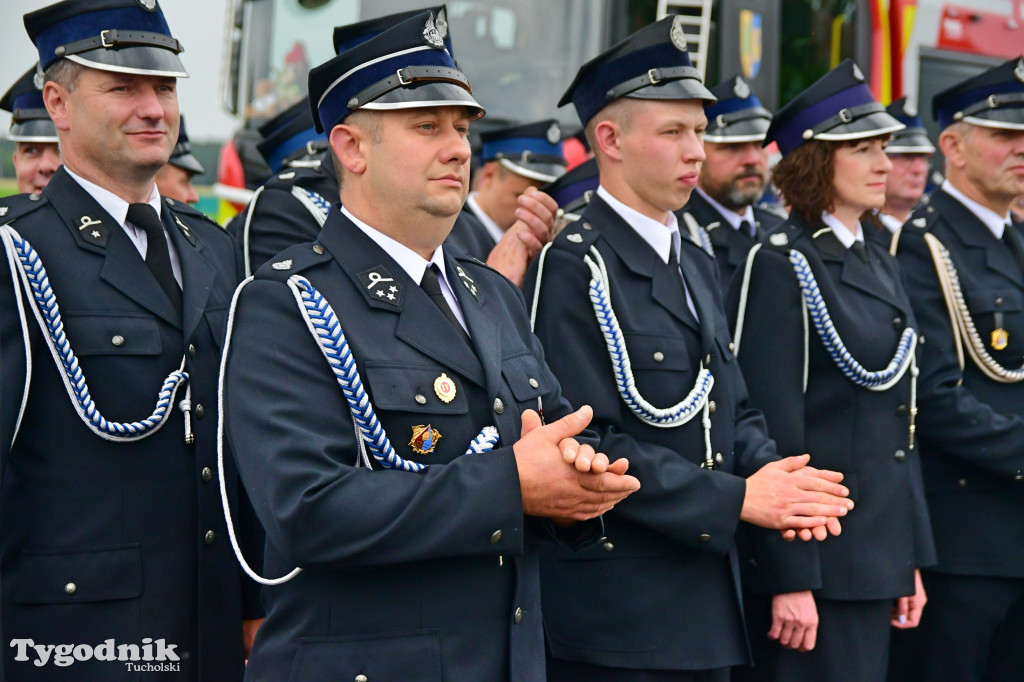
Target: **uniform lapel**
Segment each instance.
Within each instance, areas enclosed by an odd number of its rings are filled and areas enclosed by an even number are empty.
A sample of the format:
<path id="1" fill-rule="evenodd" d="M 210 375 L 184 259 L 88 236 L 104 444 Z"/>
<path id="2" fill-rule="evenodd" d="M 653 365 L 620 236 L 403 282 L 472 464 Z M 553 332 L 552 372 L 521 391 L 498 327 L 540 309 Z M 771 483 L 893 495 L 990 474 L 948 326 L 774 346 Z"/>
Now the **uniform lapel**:
<path id="1" fill-rule="evenodd" d="M 383 266 L 402 288 L 402 295 L 398 305 L 389 305 L 365 298 L 374 314 L 399 314 L 395 335 L 413 348 L 460 373 L 480 386 L 486 385 L 481 365 L 473 349 L 467 346 L 445 317 L 428 296 L 387 253 L 339 211 L 333 208 L 318 238 L 360 290 L 365 288 L 358 274 Z M 475 344 L 481 343 L 483 339 L 478 340 L 471 327 L 470 332 Z M 449 284 L 453 272 L 448 272 Z"/>
<path id="2" fill-rule="evenodd" d="M 684 238 L 680 250 L 680 263 L 688 291 L 696 309 L 699 320 L 699 327 L 702 356 L 707 356 L 714 338 L 716 309 L 712 294 L 712 287 L 699 279 L 700 266 L 697 258 L 707 258 L 707 254 L 698 246 L 692 244 L 689 240 Z"/>
<path id="3" fill-rule="evenodd" d="M 883 301 L 903 311 L 905 306 L 896 297 L 894 291 L 881 280 L 881 274 L 874 271 L 871 266 L 842 244 L 829 228 L 819 228 L 826 231 L 820 233 L 813 241 L 823 260 L 841 263 L 841 278 L 842 283 Z M 877 260 L 877 254 L 869 254 L 870 258 Z M 871 251 L 874 246 L 866 244 L 866 248 Z M 884 264 L 876 263 L 877 267 L 882 268 Z"/>
<path id="4" fill-rule="evenodd" d="M 191 229 L 187 230 L 193 240 L 186 237 L 177 217 L 165 206 L 161 213 L 161 218 L 179 257 L 183 289 L 183 331 L 186 338 L 191 336 L 203 314 L 215 276 L 215 269 L 202 254 L 203 244 Z"/>
<path id="5" fill-rule="evenodd" d="M 939 190 L 935 192 L 929 207 L 934 207 L 950 225 L 954 226 L 953 232 L 967 247 L 983 250 L 987 268 L 1000 274 L 1019 288 L 1024 288 L 1024 275 L 1007 246 L 999 241 L 979 218 L 958 200 Z"/>
<path id="6" fill-rule="evenodd" d="M 486 297 L 457 261 L 446 253 L 446 267 L 448 281 L 457 298 L 475 348 L 478 361 L 483 368 L 488 392 L 496 395 L 500 382 L 502 354 L 501 339 L 501 321 L 493 316 L 487 305 Z"/>

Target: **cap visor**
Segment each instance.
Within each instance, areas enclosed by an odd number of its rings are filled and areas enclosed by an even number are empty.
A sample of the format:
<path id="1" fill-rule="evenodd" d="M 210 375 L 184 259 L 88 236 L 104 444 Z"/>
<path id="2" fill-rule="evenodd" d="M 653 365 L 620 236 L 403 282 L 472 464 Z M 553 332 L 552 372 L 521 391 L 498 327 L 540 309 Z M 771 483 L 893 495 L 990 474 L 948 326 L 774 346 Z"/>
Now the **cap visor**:
<path id="1" fill-rule="evenodd" d="M 669 81 L 643 87 L 628 93 L 624 97 L 642 99 L 677 100 L 697 99 L 715 103 L 718 99 L 698 80 L 691 78 L 683 78 L 677 80 Z"/>
<path id="2" fill-rule="evenodd" d="M 43 120 L 37 119 L 13 123 L 10 128 L 8 135 L 8 139 L 18 142 L 58 143 L 59 140 L 55 126 L 51 120 L 47 119 Z"/>
<path id="3" fill-rule="evenodd" d="M 931 143 L 927 135 L 916 130 L 911 132 L 904 131 L 895 134 L 886 149 L 887 154 L 932 154 L 936 152 L 936 148 Z"/>
<path id="4" fill-rule="evenodd" d="M 66 57 L 84 66 L 101 70 L 132 74 L 187 78 L 188 74 L 175 52 L 162 48 L 146 46 L 137 46 L 117 49 L 99 48 Z"/>
<path id="5" fill-rule="evenodd" d="M 1024 130 L 1024 108 L 1018 107 L 1006 107 L 1006 108 L 986 110 L 974 115 L 966 117 L 962 120 L 966 122 L 985 127 L 1015 130 Z"/>
<path id="6" fill-rule="evenodd" d="M 172 156 L 168 163 L 183 170 L 198 174 L 205 174 L 205 169 L 195 156 L 190 153 L 186 153 L 178 156 Z"/>
<path id="7" fill-rule="evenodd" d="M 481 117 L 485 112 L 484 108 L 478 103 L 466 89 L 452 83 L 444 82 L 429 82 L 410 87 L 399 87 L 360 107 L 369 110 L 392 110 L 427 107 L 454 106 L 465 106 L 478 112 Z"/>
<path id="8" fill-rule="evenodd" d="M 770 124 L 770 120 L 763 118 L 754 118 L 738 121 L 723 128 L 709 129 L 704 136 L 704 140 L 716 143 L 731 143 L 760 142 L 764 140 Z"/>
<path id="9" fill-rule="evenodd" d="M 500 164 L 507 169 L 514 173 L 524 177 L 546 183 L 550 183 L 565 173 L 565 167 L 557 164 L 537 163 L 524 163 L 518 160 L 503 159 L 499 160 Z"/>
<path id="10" fill-rule="evenodd" d="M 885 111 L 872 113 L 849 122 L 838 125 L 822 133 L 815 135 L 813 139 L 829 141 L 845 141 L 878 136 L 903 130 L 906 126 Z"/>

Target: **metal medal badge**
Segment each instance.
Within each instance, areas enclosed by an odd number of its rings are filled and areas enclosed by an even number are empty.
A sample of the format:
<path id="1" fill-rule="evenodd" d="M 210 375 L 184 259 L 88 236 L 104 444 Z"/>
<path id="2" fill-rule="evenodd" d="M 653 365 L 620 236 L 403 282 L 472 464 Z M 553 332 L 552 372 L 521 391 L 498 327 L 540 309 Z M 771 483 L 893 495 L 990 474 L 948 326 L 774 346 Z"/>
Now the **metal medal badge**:
<path id="1" fill-rule="evenodd" d="M 428 424 L 426 425 L 416 425 L 412 427 L 412 438 L 408 445 L 418 454 L 425 455 L 433 452 L 442 436 L 440 432 Z"/>

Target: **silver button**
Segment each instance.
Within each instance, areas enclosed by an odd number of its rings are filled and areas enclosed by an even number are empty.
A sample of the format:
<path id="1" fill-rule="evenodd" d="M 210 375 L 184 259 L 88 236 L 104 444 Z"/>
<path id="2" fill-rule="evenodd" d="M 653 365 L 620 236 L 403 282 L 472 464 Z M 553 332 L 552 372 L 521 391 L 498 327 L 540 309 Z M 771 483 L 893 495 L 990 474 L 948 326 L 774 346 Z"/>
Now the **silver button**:
<path id="1" fill-rule="evenodd" d="M 728 345 L 728 350 L 731 352 L 735 352 L 735 346 L 734 342 L 729 342 Z"/>
<path id="2" fill-rule="evenodd" d="M 111 341 L 113 345 L 118 347 L 123 345 L 125 340 L 123 336 L 119 335 L 116 335 L 112 337 Z"/>
<path id="3" fill-rule="evenodd" d="M 368 678 L 366 675 L 360 674 L 354 678 L 354 682 L 368 682 Z"/>
<path id="4" fill-rule="evenodd" d="M 583 229 L 587 230 L 591 230 L 592 228 L 592 226 L 587 222 L 583 222 L 582 225 Z"/>
<path id="5" fill-rule="evenodd" d="M 39 193 L 32 193 L 28 198 L 32 201 L 39 201 L 41 197 Z"/>
<path id="6" fill-rule="evenodd" d="M 322 245 L 318 244 L 314 244 L 312 248 L 315 254 L 322 255 L 324 252 L 324 248 Z"/>
<path id="7" fill-rule="evenodd" d="M 422 394 L 416 394 L 415 396 L 415 400 L 418 404 L 422 405 L 426 404 L 427 400 L 425 396 Z"/>
<path id="8" fill-rule="evenodd" d="M 1014 480 L 1016 481 L 1020 481 L 1024 480 L 1024 474 L 1019 473 L 1014 476 Z"/>
<path id="9" fill-rule="evenodd" d="M 906 454 L 904 450 L 900 449 L 894 452 L 894 456 L 895 460 L 901 462 L 906 459 Z"/>
<path id="10" fill-rule="evenodd" d="M 208 546 L 212 545 L 215 539 L 216 535 L 213 530 L 208 530 L 204 536 L 204 543 Z"/>
<path id="11" fill-rule="evenodd" d="M 661 362 L 664 360 L 664 356 L 663 352 L 659 351 L 655 351 L 652 357 L 654 361 L 657 362 Z"/>
<path id="12" fill-rule="evenodd" d="M 710 414 L 714 414 L 717 410 L 717 405 L 715 401 L 711 400 L 708 405 L 709 412 Z"/>
<path id="13" fill-rule="evenodd" d="M 516 607 L 514 614 L 514 620 L 515 624 L 519 624 L 522 620 L 524 615 L 524 610 L 520 607 Z"/>
<path id="14" fill-rule="evenodd" d="M 710 535 L 705 533 L 706 534 L 701 534 L 697 537 L 700 541 L 705 543 L 710 541 L 711 540 L 711 536 Z"/>
<path id="15" fill-rule="evenodd" d="M 491 534 L 490 540 L 490 544 L 497 544 L 502 539 L 503 533 L 500 529 Z"/>
<path id="16" fill-rule="evenodd" d="M 724 463 L 724 458 L 721 452 L 715 454 L 715 463 L 720 466 Z"/>
<path id="17" fill-rule="evenodd" d="M 609 541 L 605 541 L 602 545 L 603 549 L 606 551 L 610 552 L 614 550 L 614 545 L 613 543 Z"/>
<path id="18" fill-rule="evenodd" d="M 205 407 L 201 404 L 197 404 L 194 410 L 194 415 L 195 413 L 196 418 L 203 418 L 205 415 Z"/>
<path id="19" fill-rule="evenodd" d="M 174 201 L 173 199 L 169 198 L 165 198 L 166 201 L 168 205 L 173 206 L 175 202 Z"/>
<path id="20" fill-rule="evenodd" d="M 64 586 L 64 590 L 67 595 L 74 595 L 77 591 L 77 585 L 73 582 L 69 582 Z"/>
<path id="21" fill-rule="evenodd" d="M 967 485 L 967 480 L 965 479 L 959 479 L 956 484 L 960 487 L 966 487 Z"/>
<path id="22" fill-rule="evenodd" d="M 712 355 L 708 354 L 705 359 L 705 365 L 710 365 L 711 361 L 711 356 Z"/>
<path id="23" fill-rule="evenodd" d="M 501 414 L 504 412 L 505 406 L 503 402 L 500 398 L 495 398 L 493 405 L 494 412 L 497 414 Z"/>
<path id="24" fill-rule="evenodd" d="M 531 377 L 529 379 L 529 383 L 531 387 L 535 389 L 539 387 L 539 383 L 535 378 Z"/>
<path id="25" fill-rule="evenodd" d="M 188 356 L 191 358 L 195 358 L 197 352 L 194 344 L 189 344 L 188 349 Z"/>
<path id="26" fill-rule="evenodd" d="M 202 480 L 207 483 L 211 481 L 213 477 L 212 470 L 210 467 L 204 467 L 201 473 Z"/>

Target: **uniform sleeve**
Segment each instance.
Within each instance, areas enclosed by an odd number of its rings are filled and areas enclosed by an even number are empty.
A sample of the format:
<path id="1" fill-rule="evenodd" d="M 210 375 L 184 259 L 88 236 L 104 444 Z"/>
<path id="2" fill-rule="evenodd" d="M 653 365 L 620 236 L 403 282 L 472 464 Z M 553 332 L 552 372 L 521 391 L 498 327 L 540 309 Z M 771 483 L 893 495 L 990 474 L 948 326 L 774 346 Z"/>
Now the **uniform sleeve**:
<path id="1" fill-rule="evenodd" d="M 907 288 L 920 331 L 926 342 L 918 347 L 919 378 L 917 433 L 927 435 L 927 440 L 940 445 L 943 452 L 996 474 L 1013 476 L 1024 470 L 1024 421 L 1020 416 L 998 412 L 993 406 L 979 400 L 970 389 L 961 385 L 963 376 L 955 350 L 955 342 L 946 304 L 931 255 L 926 243 L 918 234 L 908 235 L 905 231 L 900 235 L 897 255 L 906 276 Z"/>
<path id="2" fill-rule="evenodd" d="M 800 293 L 789 262 L 777 253 L 761 249 L 754 258 L 745 310 L 744 324 L 737 352 L 752 404 L 763 412 L 771 435 L 782 457 L 807 453 L 804 434 L 805 408 L 803 388 L 804 356 L 804 336 Z M 785 542 L 777 531 L 751 527 L 750 534 L 757 571 L 750 587 L 756 592 L 775 594 L 821 588 L 821 579 L 817 545 L 813 542 Z M 743 270 L 738 270 L 729 292 L 729 318 L 734 329 L 739 312 L 739 301 Z"/>
<path id="3" fill-rule="evenodd" d="M 255 511 L 267 532 L 268 543 L 300 567 L 325 569 L 390 564 L 444 557 L 522 554 L 524 523 L 517 469 L 511 446 L 480 456 L 464 456 L 421 473 L 355 468 L 357 449 L 352 419 L 340 387 L 305 324 L 290 290 L 283 284 L 258 279 L 243 290 L 236 313 L 230 351 L 225 360 L 224 410 L 227 434 Z M 501 540 L 491 544 L 493 532 L 502 529 Z"/>
<path id="4" fill-rule="evenodd" d="M 637 440 L 622 429 L 624 406 L 616 388 L 607 350 L 587 294 L 590 273 L 577 256 L 553 248 L 547 253 L 535 331 L 548 352 L 548 363 L 561 385 L 566 398 L 574 405 L 590 404 L 595 412 L 591 426 L 600 436 L 599 449 L 613 461 L 626 456 L 630 463 L 629 473 L 640 479 L 641 488 L 615 507 L 611 513 L 659 532 L 680 543 L 697 548 L 725 553 L 732 547 L 745 492 L 745 479 L 728 473 L 705 470 L 668 448 Z M 531 270 L 524 290 L 531 299 L 537 271 L 536 262 Z M 711 537 L 710 541 L 699 539 L 702 535 Z"/>

